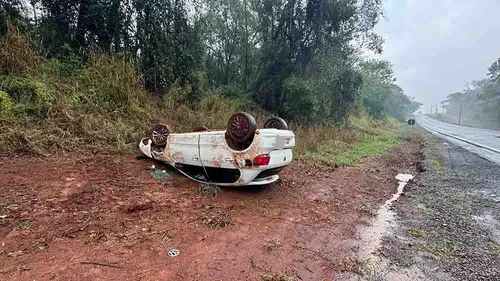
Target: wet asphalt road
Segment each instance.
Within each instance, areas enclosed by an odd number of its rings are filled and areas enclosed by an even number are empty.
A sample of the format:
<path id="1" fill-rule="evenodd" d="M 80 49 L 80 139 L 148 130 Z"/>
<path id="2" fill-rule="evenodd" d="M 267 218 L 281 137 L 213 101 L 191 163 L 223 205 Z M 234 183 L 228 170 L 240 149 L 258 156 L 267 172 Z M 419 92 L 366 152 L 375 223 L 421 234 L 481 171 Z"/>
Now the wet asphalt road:
<path id="1" fill-rule="evenodd" d="M 427 130 L 434 134 L 447 140 L 454 144 L 464 148 L 480 156 L 500 165 L 500 131 L 489 130 L 455 125 L 442 122 L 424 115 L 417 115 L 416 119 L 419 124 Z M 473 143 L 488 147 L 489 149 L 472 144 Z M 470 143 L 465 142 L 454 137 L 469 141 Z"/>

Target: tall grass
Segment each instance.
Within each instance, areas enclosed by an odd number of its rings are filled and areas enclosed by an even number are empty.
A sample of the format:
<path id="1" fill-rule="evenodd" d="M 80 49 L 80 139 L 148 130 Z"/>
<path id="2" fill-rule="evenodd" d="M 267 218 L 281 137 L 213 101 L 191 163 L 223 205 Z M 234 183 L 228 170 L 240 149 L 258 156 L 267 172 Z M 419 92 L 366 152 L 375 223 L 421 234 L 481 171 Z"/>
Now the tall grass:
<path id="1" fill-rule="evenodd" d="M 383 120 L 377 120 L 369 117 L 365 113 L 358 116 L 352 116 L 349 120 L 349 124 L 344 128 L 311 128 L 296 126 L 293 129 L 296 135 L 296 155 L 300 158 L 312 159 L 317 162 L 328 165 L 352 165 L 360 162 L 361 158 L 371 156 L 382 154 L 386 149 L 393 147 L 396 143 L 396 137 L 390 131 L 396 129 L 398 125 L 397 121 L 393 119 Z"/>
<path id="2" fill-rule="evenodd" d="M 4 40 L 0 40 L 0 74 L 10 73 L 19 74 L 27 73 L 36 68 L 39 62 L 39 58 L 34 53 L 29 46 L 28 42 L 21 37 L 18 28 L 9 24 L 8 27 L 7 38 Z"/>
<path id="3" fill-rule="evenodd" d="M 136 140 L 148 134 L 151 124 L 160 121 L 170 124 L 174 132 L 186 132 L 203 125 L 213 128 L 224 128 L 231 114 L 235 111 L 245 109 L 242 102 L 224 99 L 214 90 L 207 90 L 205 94 L 197 103 L 185 104 L 189 89 L 175 85 L 164 96 L 164 100 L 153 99 L 150 93 L 145 92 L 137 67 L 133 62 L 122 58 L 115 58 L 97 54 L 91 54 L 85 66 L 76 59 L 65 61 L 41 58 L 34 54 L 15 28 L 11 27 L 8 36 L 0 42 L 0 65 L 2 69 L 0 76 L 0 152 L 13 152 L 22 151 L 43 154 L 60 152 L 84 150 L 117 152 L 130 150 Z"/>

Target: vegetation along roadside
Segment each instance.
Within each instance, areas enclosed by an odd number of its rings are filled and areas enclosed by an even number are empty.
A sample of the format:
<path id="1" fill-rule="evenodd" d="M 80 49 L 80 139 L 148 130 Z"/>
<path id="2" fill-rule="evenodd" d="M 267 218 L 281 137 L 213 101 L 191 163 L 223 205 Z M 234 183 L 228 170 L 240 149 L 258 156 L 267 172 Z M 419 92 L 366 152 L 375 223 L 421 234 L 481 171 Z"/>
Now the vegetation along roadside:
<path id="1" fill-rule="evenodd" d="M 161 120 L 171 125 L 175 132 L 187 132 L 201 125 L 211 128 L 224 128 L 229 117 L 235 111 L 250 111 L 261 123 L 269 114 L 276 114 L 288 120 L 298 137 L 297 154 L 314 158 L 326 163 L 350 164 L 365 154 L 376 154 L 393 140 L 382 132 L 384 127 L 394 127 L 393 117 L 402 120 L 419 106 L 396 85 L 389 62 L 362 58 L 358 51 L 367 50 L 381 53 L 382 41 L 372 30 L 382 14 L 381 1 L 368 1 L 370 5 L 359 6 L 354 2 L 321 1 L 320 6 L 295 2 L 202 1 L 195 5 L 181 0 L 170 6 L 166 1 L 104 1 L 85 6 L 79 1 L 52 1 L 11 1 L 0 5 L 0 135 L 0 151 L 4 153 L 23 152 L 46 154 L 83 150 L 118 152 L 129 152 L 134 142 L 146 134 L 153 122 Z M 325 159 L 325 151 L 336 154 L 351 147 L 358 142 L 361 155 L 341 154 L 337 160 Z M 373 148 L 365 143 L 379 143 Z M 342 11 L 334 18 L 333 11 Z M 188 12 L 193 7 L 198 13 Z M 291 15 L 287 7 L 293 7 Z M 355 40 L 360 46 L 351 44 Z"/>

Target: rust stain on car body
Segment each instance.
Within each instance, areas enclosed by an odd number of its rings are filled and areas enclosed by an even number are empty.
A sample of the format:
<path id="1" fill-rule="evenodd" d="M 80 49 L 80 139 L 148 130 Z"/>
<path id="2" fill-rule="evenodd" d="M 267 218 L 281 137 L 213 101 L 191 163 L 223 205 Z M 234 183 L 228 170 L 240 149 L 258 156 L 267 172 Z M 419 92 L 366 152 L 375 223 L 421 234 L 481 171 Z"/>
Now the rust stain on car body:
<path id="1" fill-rule="evenodd" d="M 159 160 L 167 162 L 171 164 L 176 164 L 174 163 L 180 161 L 184 160 L 184 154 L 181 152 L 173 152 L 170 147 L 170 143 L 167 143 L 167 144 L 163 151 L 159 152 L 155 151 L 153 151 L 155 154 L 159 159 Z"/>
<path id="2" fill-rule="evenodd" d="M 220 155 L 216 157 L 214 161 L 214 166 L 219 167 L 220 167 L 223 162 L 225 162 L 225 158 L 224 155 Z"/>
<path id="3" fill-rule="evenodd" d="M 246 163 L 247 159 L 251 161 L 257 156 L 261 154 L 260 147 L 260 139 L 259 135 L 256 134 L 253 141 L 251 145 L 248 150 L 242 151 L 233 151 L 233 156 L 235 160 L 235 161 L 239 168 L 244 168 Z"/>
<path id="4" fill-rule="evenodd" d="M 175 152 L 174 154 L 173 152 L 172 158 L 176 161 L 183 161 L 184 159 L 184 154 L 181 152 Z"/>

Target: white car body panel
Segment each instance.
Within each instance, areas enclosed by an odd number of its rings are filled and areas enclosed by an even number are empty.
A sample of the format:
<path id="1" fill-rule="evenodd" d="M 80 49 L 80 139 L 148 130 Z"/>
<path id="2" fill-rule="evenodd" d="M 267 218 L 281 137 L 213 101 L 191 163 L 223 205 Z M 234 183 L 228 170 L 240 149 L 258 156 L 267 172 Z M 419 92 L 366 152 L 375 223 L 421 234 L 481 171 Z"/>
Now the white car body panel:
<path id="1" fill-rule="evenodd" d="M 160 151 L 156 151 L 152 147 L 152 141 L 149 139 L 143 139 L 139 144 L 140 150 L 147 156 L 154 159 L 162 161 L 174 167 L 178 164 L 210 168 L 237 169 L 240 173 L 240 177 L 234 182 L 213 182 L 214 184 L 231 186 L 238 185 L 259 185 L 271 183 L 279 179 L 279 175 L 275 174 L 262 178 L 255 179 L 261 172 L 278 168 L 283 167 L 291 163 L 293 156 L 292 148 L 295 146 L 295 136 L 293 132 L 288 130 L 268 129 L 261 129 L 256 131 L 254 138 L 250 146 L 246 149 L 242 151 L 237 151 L 232 149 L 227 145 L 226 140 L 225 131 L 199 132 L 180 134 L 171 134 L 168 136 L 167 143 L 164 150 Z M 259 155 L 270 155 L 270 161 L 268 165 L 262 166 L 247 165 Z M 202 180 L 189 175 L 180 169 L 177 169 L 191 179 L 201 182 L 208 182 L 208 180 Z"/>

